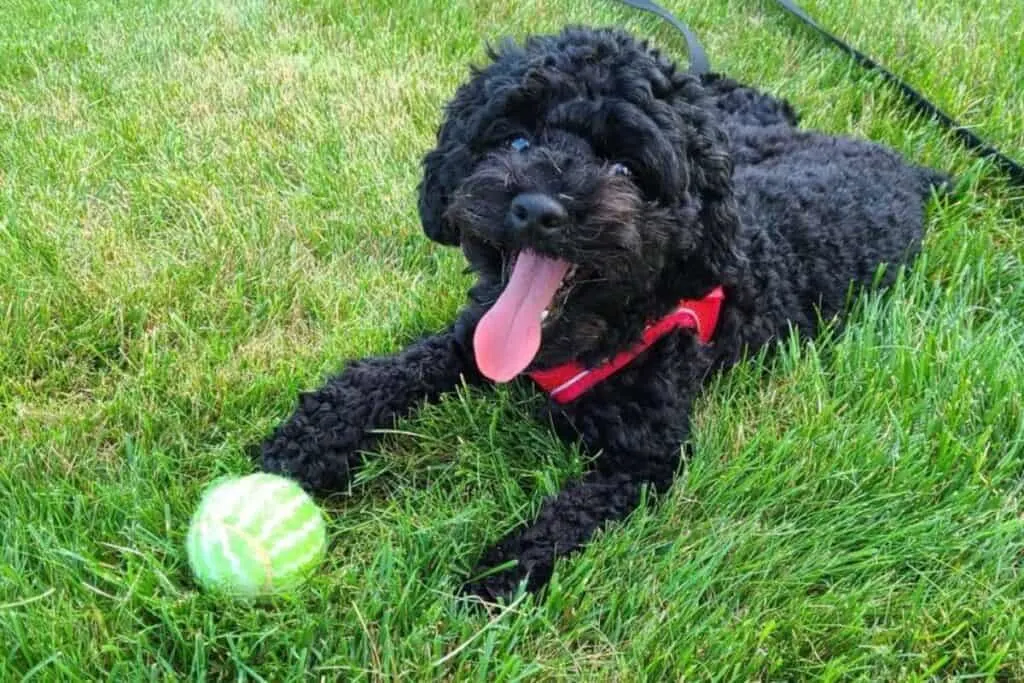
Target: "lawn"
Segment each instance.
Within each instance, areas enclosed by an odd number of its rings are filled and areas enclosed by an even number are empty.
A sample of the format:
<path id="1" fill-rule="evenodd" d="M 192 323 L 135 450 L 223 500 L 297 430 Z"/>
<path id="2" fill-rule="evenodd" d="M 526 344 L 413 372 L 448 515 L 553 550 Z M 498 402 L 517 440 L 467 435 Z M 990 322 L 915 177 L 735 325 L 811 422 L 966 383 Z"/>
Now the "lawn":
<path id="1" fill-rule="evenodd" d="M 327 501 L 331 546 L 327 562 L 301 593 L 266 605 L 220 601 L 196 590 L 184 559 L 183 534 L 200 492 L 215 476 L 252 471 L 246 450 L 291 411 L 298 392 L 315 386 L 347 358 L 392 350 L 453 318 L 468 282 L 458 255 L 423 238 L 414 207 L 420 157 L 430 146 L 441 108 L 489 40 L 578 23 L 626 25 L 684 59 L 682 42 L 665 23 L 609 0 L 403 0 L 5 0 L 0 11 L 0 638 L 0 680 L 540 680 L 823 679 L 1024 678 L 1024 352 L 1024 197 L 931 124 L 908 115 L 897 97 L 765 0 L 667 1 L 703 38 L 715 67 L 789 98 L 812 127 L 880 140 L 913 158 L 961 173 L 961 196 L 932 206 L 925 255 L 889 294 L 860 301 L 844 335 L 783 345 L 771 359 L 754 359 L 715 384 L 698 405 L 694 457 L 672 492 L 560 566 L 548 591 L 489 614 L 454 599 L 452 593 L 481 552 L 584 466 L 579 456 L 526 417 L 535 395 L 505 388 L 493 399 L 469 390 L 398 425 L 350 494 Z M 809 12 L 927 92 L 945 109 L 1017 158 L 1024 157 L 1024 4 L 1015 0 L 806 2 Z"/>

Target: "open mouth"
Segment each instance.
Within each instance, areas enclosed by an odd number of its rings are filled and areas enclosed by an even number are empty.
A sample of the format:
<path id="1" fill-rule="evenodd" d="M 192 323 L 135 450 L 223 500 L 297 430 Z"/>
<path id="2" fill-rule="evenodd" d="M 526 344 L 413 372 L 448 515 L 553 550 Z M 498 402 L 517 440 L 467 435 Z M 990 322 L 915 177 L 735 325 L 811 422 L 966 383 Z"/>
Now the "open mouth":
<path id="1" fill-rule="evenodd" d="M 569 269 L 563 277 L 560 286 L 556 291 L 549 306 L 541 311 L 541 320 L 543 326 L 556 318 L 566 302 L 576 283 L 575 279 L 578 269 L 578 265 L 571 265 Z"/>
<path id="2" fill-rule="evenodd" d="M 566 261 L 541 255 L 531 250 L 523 250 L 516 255 L 504 289 L 494 304 L 479 322 L 474 334 L 474 352 L 478 367 L 485 376 L 496 382 L 510 381 L 528 367 L 539 350 L 543 325 L 556 317 L 558 311 L 572 291 L 576 266 Z"/>

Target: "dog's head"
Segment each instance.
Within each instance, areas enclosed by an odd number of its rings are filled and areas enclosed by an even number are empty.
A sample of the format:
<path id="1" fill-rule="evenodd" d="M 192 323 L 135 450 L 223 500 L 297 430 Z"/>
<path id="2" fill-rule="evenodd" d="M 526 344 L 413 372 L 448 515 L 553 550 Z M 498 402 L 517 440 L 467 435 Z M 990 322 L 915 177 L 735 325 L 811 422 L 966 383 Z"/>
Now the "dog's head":
<path id="1" fill-rule="evenodd" d="M 448 105 L 435 148 L 426 155 L 418 205 L 425 231 L 434 241 L 460 246 L 479 280 L 470 293 L 482 318 L 476 328 L 474 346 L 479 368 L 495 381 L 505 381 L 532 367 L 547 367 L 572 359 L 596 361 L 637 340 L 645 323 L 671 309 L 681 298 L 700 296 L 728 280 L 736 259 L 733 243 L 738 225 L 731 187 L 732 166 L 723 135 L 701 103 L 705 93 L 698 79 L 682 72 L 655 51 L 620 31 L 571 28 L 558 35 L 530 38 L 522 47 L 511 43 L 489 53 L 492 63 L 474 72 Z"/>

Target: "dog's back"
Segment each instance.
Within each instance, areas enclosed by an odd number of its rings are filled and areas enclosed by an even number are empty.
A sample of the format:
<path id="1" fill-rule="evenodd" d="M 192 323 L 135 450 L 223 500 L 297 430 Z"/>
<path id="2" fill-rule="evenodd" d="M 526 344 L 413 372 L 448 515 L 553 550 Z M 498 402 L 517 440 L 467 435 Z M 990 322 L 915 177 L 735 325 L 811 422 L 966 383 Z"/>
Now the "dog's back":
<path id="1" fill-rule="evenodd" d="M 843 311 L 851 291 L 874 285 L 889 286 L 902 266 L 910 264 L 919 252 L 924 231 L 926 205 L 932 190 L 947 187 L 948 177 L 934 170 L 911 165 L 891 149 L 866 141 L 794 130 L 785 124 L 761 128 L 741 126 L 730 129 L 735 162 L 734 181 L 741 222 L 740 238 L 747 261 L 746 276 L 737 291 L 738 303 L 746 304 L 747 316 L 763 318 L 755 325 L 748 318 L 742 326 L 749 338 L 742 342 L 755 346 L 787 334 L 789 325 L 812 335 L 820 319 L 829 320 Z"/>

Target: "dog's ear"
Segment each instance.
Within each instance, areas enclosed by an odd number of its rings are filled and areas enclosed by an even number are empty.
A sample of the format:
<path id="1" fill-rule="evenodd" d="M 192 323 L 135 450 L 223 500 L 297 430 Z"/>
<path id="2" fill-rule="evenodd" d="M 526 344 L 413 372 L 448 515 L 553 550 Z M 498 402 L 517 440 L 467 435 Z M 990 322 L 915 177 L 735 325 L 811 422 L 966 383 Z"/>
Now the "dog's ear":
<path id="1" fill-rule="evenodd" d="M 458 88 L 453 98 L 445 107 L 443 120 L 438 130 L 435 147 L 424 156 L 422 169 L 423 176 L 418 187 L 418 207 L 424 232 L 433 240 L 445 245 L 456 246 L 460 243 L 459 229 L 446 219 L 446 212 L 450 203 L 452 194 L 464 178 L 471 172 L 474 161 L 474 155 L 470 147 L 476 138 L 482 123 L 494 117 L 486 106 L 488 102 L 484 87 L 486 72 L 478 69 L 472 69 L 473 77 Z"/>
<path id="2" fill-rule="evenodd" d="M 734 191 L 733 177 L 734 163 L 728 148 L 728 140 L 721 128 L 714 122 L 708 110 L 703 110 L 704 120 L 696 126 L 697 134 L 693 147 L 695 158 L 690 170 L 692 180 L 697 194 L 701 199 L 700 219 L 705 228 L 703 261 L 720 281 L 732 282 L 738 279 L 744 258 L 737 244 L 740 227 L 739 211 Z"/>
<path id="3" fill-rule="evenodd" d="M 494 88 L 488 85 L 493 77 L 512 82 L 521 77 L 527 66 L 523 51 L 510 39 L 504 39 L 499 47 L 488 46 L 486 53 L 492 64 L 486 67 L 470 67 L 470 80 L 460 85 L 451 101 L 445 106 L 444 118 L 438 130 L 435 147 L 424 156 L 422 169 L 423 176 L 418 188 L 418 207 L 424 232 L 433 240 L 446 245 L 456 246 L 460 244 L 459 229 L 445 218 L 454 191 L 472 170 L 480 152 L 480 136 L 490 134 L 493 138 L 493 124 L 503 119 L 509 93 L 508 88 L 497 88 L 508 91 L 503 95 L 496 93 Z M 506 60 L 503 64 L 498 64 L 500 59 Z"/>
<path id="4" fill-rule="evenodd" d="M 471 156 L 465 145 L 451 139 L 450 122 L 446 122 L 439 133 L 437 146 L 425 155 L 423 162 L 423 176 L 418 187 L 418 206 L 421 222 L 425 233 L 431 239 L 444 245 L 457 246 L 460 242 L 459 230 L 447 220 L 445 214 L 449 204 L 451 193 L 470 168 Z"/>
<path id="5" fill-rule="evenodd" d="M 682 156 L 681 171 L 687 176 L 688 192 L 696 202 L 699 222 L 702 226 L 700 262 L 720 283 L 734 281 L 743 265 L 743 257 L 737 245 L 740 225 L 733 180 L 734 167 L 727 136 L 714 117 L 713 109 L 704 103 L 706 95 L 698 79 L 689 74 L 675 72 L 670 75 L 674 88 L 670 101 L 682 124 L 681 136 L 684 141 Z"/>

